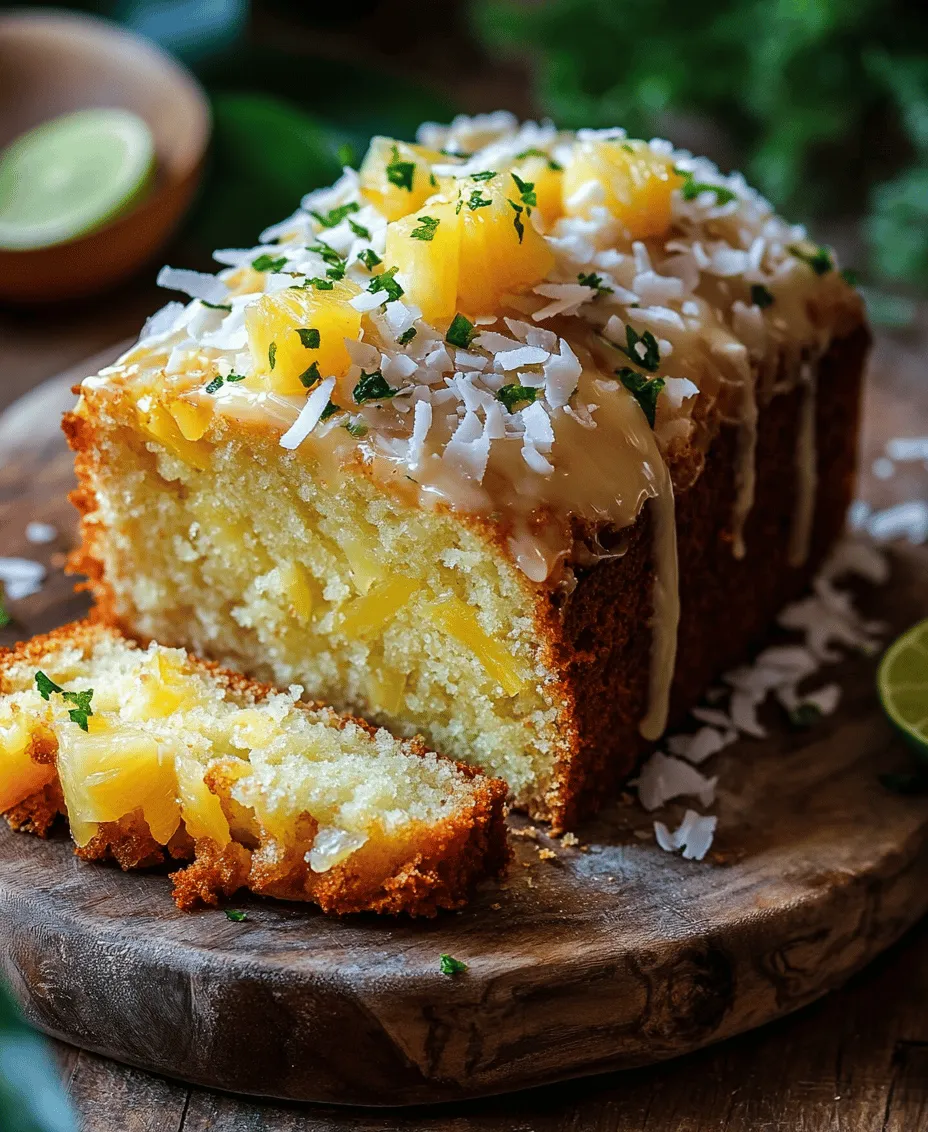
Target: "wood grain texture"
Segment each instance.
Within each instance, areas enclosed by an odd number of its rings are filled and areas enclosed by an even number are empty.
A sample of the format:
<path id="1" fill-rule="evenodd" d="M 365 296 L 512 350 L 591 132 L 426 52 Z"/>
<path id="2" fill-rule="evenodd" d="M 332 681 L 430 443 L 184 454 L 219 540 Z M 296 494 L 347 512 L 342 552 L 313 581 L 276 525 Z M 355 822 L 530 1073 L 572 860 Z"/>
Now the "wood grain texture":
<path id="1" fill-rule="evenodd" d="M 871 664 L 856 660 L 840 672 L 847 708 L 809 735 L 777 733 L 768 742 L 739 744 L 718 761 L 723 786 L 716 860 L 704 867 L 666 856 L 652 844 L 649 819 L 632 807 L 617 807 L 580 833 L 588 851 L 560 851 L 558 861 L 539 861 L 534 842 L 519 841 L 517 862 L 503 887 L 486 889 L 472 909 L 429 925 L 327 920 L 302 908 L 248 900 L 249 922 L 232 925 L 219 911 L 183 916 L 170 905 L 163 875 L 129 876 L 74 860 L 63 840 L 45 844 L 7 833 L 0 843 L 0 907 L 5 965 L 34 1019 L 50 1031 L 127 1061 L 223 1088 L 356 1103 L 406 1104 L 503 1089 L 665 1057 L 724 1038 L 801 1006 L 840 982 L 898 936 L 928 906 L 928 802 L 888 795 L 876 785 L 875 774 L 907 761 L 873 704 Z M 672 1067 L 543 1090 L 512 1101 L 481 1101 L 455 1117 L 262 1107 L 173 1085 L 81 1052 L 72 1063 L 71 1086 L 82 1110 L 110 1106 L 87 1127 L 98 1128 L 436 1128 L 626 1128 L 901 1127 L 893 1113 L 918 1111 L 923 1028 L 889 1042 L 885 1074 L 872 1080 L 860 1123 L 783 1124 L 781 1104 L 805 1081 L 814 1110 L 838 1093 L 842 1069 L 884 1039 L 857 1018 L 841 1020 L 834 1042 L 777 1050 L 777 1025 Z M 49 410 L 31 415 L 46 424 L 0 473 L 0 517 L 9 552 L 47 558 L 52 569 L 44 592 L 15 605 L 18 623 L 3 637 L 22 636 L 81 614 L 86 604 L 54 566 L 73 536 L 73 518 L 63 498 L 71 474 Z M 872 611 L 899 627 L 926 612 L 925 559 L 911 551 L 896 560 L 894 585 L 881 592 Z M 874 455 L 901 400 L 871 386 L 868 447 Z M 55 523 L 62 536 L 51 548 L 26 546 L 21 531 L 34 517 Z M 441 950 L 468 961 L 469 974 L 452 982 L 436 972 Z M 749 1065 L 770 1057 L 764 1090 L 753 1089 Z M 914 397 L 905 424 L 890 430 L 911 433 L 919 403 Z M 660 1083 L 667 1072 L 680 1076 L 680 1087 L 665 1091 Z M 126 1123 L 119 1105 L 142 1122 Z"/>
<path id="2" fill-rule="evenodd" d="M 136 1128 L 166 1132 L 919 1132 L 928 1126 L 928 1022 L 923 1005 L 928 999 L 928 923 L 923 923 L 851 981 L 848 987 L 779 1022 L 670 1063 L 461 1104 L 390 1112 L 252 1101 L 171 1083 L 60 1045 L 70 1087 L 85 1121 L 84 1132 L 121 1132 Z M 163 1089 L 156 1108 L 144 1087 L 154 1081 Z"/>

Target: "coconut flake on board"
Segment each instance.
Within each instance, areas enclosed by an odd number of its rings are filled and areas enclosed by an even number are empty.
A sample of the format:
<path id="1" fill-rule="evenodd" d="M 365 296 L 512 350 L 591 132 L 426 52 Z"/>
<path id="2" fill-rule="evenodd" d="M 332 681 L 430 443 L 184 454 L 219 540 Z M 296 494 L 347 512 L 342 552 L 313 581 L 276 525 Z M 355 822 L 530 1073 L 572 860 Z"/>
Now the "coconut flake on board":
<path id="1" fill-rule="evenodd" d="M 46 575 L 46 567 L 40 563 L 20 557 L 0 557 L 0 579 L 7 597 L 11 600 L 18 600 L 39 592 Z"/>
<path id="2" fill-rule="evenodd" d="M 847 536 L 833 550 L 813 584 L 813 593 L 783 608 L 778 621 L 783 627 L 804 635 L 804 642 L 767 647 L 750 662 L 723 675 L 729 698 L 727 712 L 719 706 L 694 708 L 690 714 L 704 725 L 695 732 L 668 735 L 665 742 L 671 757 L 657 749 L 643 765 L 635 784 L 644 810 L 653 811 L 672 799 L 685 796 L 697 797 L 704 807 L 713 802 L 717 777 L 708 778 L 694 768 L 743 735 L 762 739 L 767 733 L 757 717 L 760 708 L 772 694 L 796 725 L 804 725 L 836 710 L 841 700 L 841 687 L 833 682 L 809 691 L 800 691 L 800 684 L 827 665 L 844 659 L 846 649 L 871 654 L 879 648 L 879 635 L 887 628 L 880 622 L 864 619 L 854 608 L 850 592 L 836 587 L 836 580 L 853 575 L 877 586 L 886 582 L 890 570 L 884 554 L 871 542 L 858 536 Z M 663 821 L 654 821 L 655 839 L 661 848 L 671 853 L 683 849 L 683 858 L 702 861 L 712 844 L 718 818 L 687 809 L 681 824 L 673 833 Z"/>

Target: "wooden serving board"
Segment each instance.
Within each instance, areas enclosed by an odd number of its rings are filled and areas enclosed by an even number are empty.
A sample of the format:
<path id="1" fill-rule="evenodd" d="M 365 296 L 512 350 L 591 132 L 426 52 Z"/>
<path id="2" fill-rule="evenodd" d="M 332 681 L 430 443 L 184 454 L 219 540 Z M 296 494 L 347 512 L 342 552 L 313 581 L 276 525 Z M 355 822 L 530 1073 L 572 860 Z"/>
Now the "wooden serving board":
<path id="1" fill-rule="evenodd" d="M 873 689 L 874 661 L 857 657 L 830 671 L 845 690 L 840 711 L 807 732 L 790 732 L 771 708 L 769 739 L 736 743 L 709 765 L 720 776 L 719 831 L 708 861 L 696 864 L 662 852 L 654 843 L 651 817 L 626 800 L 577 831 L 581 846 L 567 849 L 539 834 L 516 839 L 516 860 L 503 882 L 486 885 L 468 910 L 427 923 L 359 917 L 337 921 L 307 907 L 245 897 L 232 903 L 248 913 L 246 922 L 230 922 L 220 909 L 181 914 L 173 905 L 164 873 L 131 874 L 74 859 L 64 834 L 47 842 L 0 831 L 0 964 L 32 1021 L 52 1035 L 135 1066 L 230 1091 L 359 1105 L 408 1105 L 506 1091 L 670 1057 L 752 1028 L 804 1005 L 847 979 L 928 911 L 928 798 L 897 796 L 878 785 L 878 773 L 907 768 L 910 757 L 881 715 Z M 58 568 L 76 533 L 66 496 L 71 464 L 56 428 L 68 381 L 50 383 L 0 419 L 0 519 L 5 553 L 46 559 L 51 570 L 43 591 L 14 605 L 17 623 L 0 635 L 3 644 L 78 616 L 87 606 Z M 862 607 L 896 631 L 928 612 L 928 554 L 910 549 L 894 552 L 891 584 L 862 597 Z M 29 546 L 23 532 L 32 518 L 53 523 L 61 534 L 49 547 Z M 443 951 L 469 964 L 467 973 L 451 979 L 438 971 Z M 675 825 L 682 805 L 660 815 Z"/>

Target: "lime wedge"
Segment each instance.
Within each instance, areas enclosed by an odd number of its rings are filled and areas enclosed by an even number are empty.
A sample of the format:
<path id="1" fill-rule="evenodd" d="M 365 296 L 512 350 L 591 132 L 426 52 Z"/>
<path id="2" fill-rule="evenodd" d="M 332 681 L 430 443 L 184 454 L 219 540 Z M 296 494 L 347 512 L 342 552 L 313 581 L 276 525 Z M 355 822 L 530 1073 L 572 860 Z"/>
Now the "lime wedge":
<path id="1" fill-rule="evenodd" d="M 135 202 L 150 180 L 155 164 L 154 140 L 146 123 L 134 113 L 119 109 L 91 109 L 60 116 L 18 137 L 0 155 L 0 249 L 35 249 L 60 243 L 98 228 Z"/>
<path id="2" fill-rule="evenodd" d="M 909 629 L 890 646 L 882 658 L 877 674 L 878 690 L 883 707 L 890 719 L 901 731 L 922 757 L 928 758 L 928 620 L 924 620 Z"/>

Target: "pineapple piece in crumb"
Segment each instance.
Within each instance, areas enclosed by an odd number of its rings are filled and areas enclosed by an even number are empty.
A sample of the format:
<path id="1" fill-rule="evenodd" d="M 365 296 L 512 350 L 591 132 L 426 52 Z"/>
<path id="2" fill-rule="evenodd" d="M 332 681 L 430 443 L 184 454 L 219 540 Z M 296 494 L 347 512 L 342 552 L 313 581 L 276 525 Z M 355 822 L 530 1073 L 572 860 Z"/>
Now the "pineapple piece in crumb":
<path id="1" fill-rule="evenodd" d="M 137 405 L 137 414 L 138 422 L 144 434 L 165 448 L 178 459 L 200 471 L 205 471 L 210 467 L 212 450 L 212 446 L 204 440 L 200 439 L 193 441 L 185 437 L 174 417 L 160 404 L 144 399 Z"/>
<path id="2" fill-rule="evenodd" d="M 194 401 L 179 397 L 169 401 L 167 407 L 185 440 L 192 442 L 198 441 L 206 434 L 213 417 L 213 406 L 206 399 L 199 397 Z"/>
<path id="3" fill-rule="evenodd" d="M 440 187 L 431 169 L 431 164 L 448 160 L 437 151 L 418 145 L 375 135 L 361 165 L 359 173 L 361 194 L 392 222 L 415 211 Z"/>
<path id="4" fill-rule="evenodd" d="M 0 715 L 0 811 L 10 808 L 22 799 L 40 790 L 55 778 L 55 763 L 38 761 L 35 757 L 36 743 L 39 738 L 38 728 L 30 725 L 27 715 L 16 705 L 9 705 Z"/>
<path id="5" fill-rule="evenodd" d="M 520 661 L 510 654 L 502 644 L 492 638 L 481 628 L 473 611 L 459 598 L 452 595 L 426 605 L 424 611 L 427 618 L 439 629 L 455 639 L 475 656 L 491 678 L 498 682 L 508 696 L 514 696 L 521 691 L 527 679 L 527 675 Z"/>
<path id="6" fill-rule="evenodd" d="M 563 188 L 564 209 L 568 214 L 589 217 L 593 208 L 599 203 L 605 204 L 626 228 L 633 239 L 642 239 L 663 234 L 670 227 L 672 192 L 684 183 L 670 159 L 654 152 L 645 141 L 612 139 L 578 143 L 573 159 L 563 173 Z M 593 195 L 580 192 L 591 182 L 597 182 L 602 192 L 601 202 Z"/>
<path id="7" fill-rule="evenodd" d="M 458 298 L 458 308 L 471 317 L 497 312 L 504 295 L 528 290 L 547 276 L 554 266 L 554 256 L 543 236 L 534 227 L 529 214 L 534 191 L 524 182 L 521 190 L 510 172 L 499 172 L 490 180 L 466 178 L 459 182 L 460 199 L 455 206 L 461 222 Z"/>
<path id="8" fill-rule="evenodd" d="M 256 375 L 245 382 L 249 387 L 266 388 L 283 395 L 301 395 L 321 378 L 345 375 L 351 363 L 344 339 L 358 339 L 362 316 L 348 302 L 360 292 L 357 285 L 347 280 L 333 282 L 331 289 L 291 288 L 262 296 L 245 307 L 245 320 L 250 350 L 255 363 Z"/>
<path id="9" fill-rule="evenodd" d="M 407 300 L 419 308 L 427 321 L 440 325 L 451 320 L 456 312 L 459 275 L 461 221 L 453 203 L 436 200 L 425 205 L 418 211 L 390 223 L 387 228 L 385 258 L 388 263 L 397 267 L 397 279 L 403 287 Z"/>
<path id="10" fill-rule="evenodd" d="M 421 584 L 414 579 L 401 576 L 397 576 L 376 584 L 366 593 L 356 598 L 344 607 L 338 631 L 348 638 L 368 637 L 380 634 L 386 626 L 409 601 Z"/>

